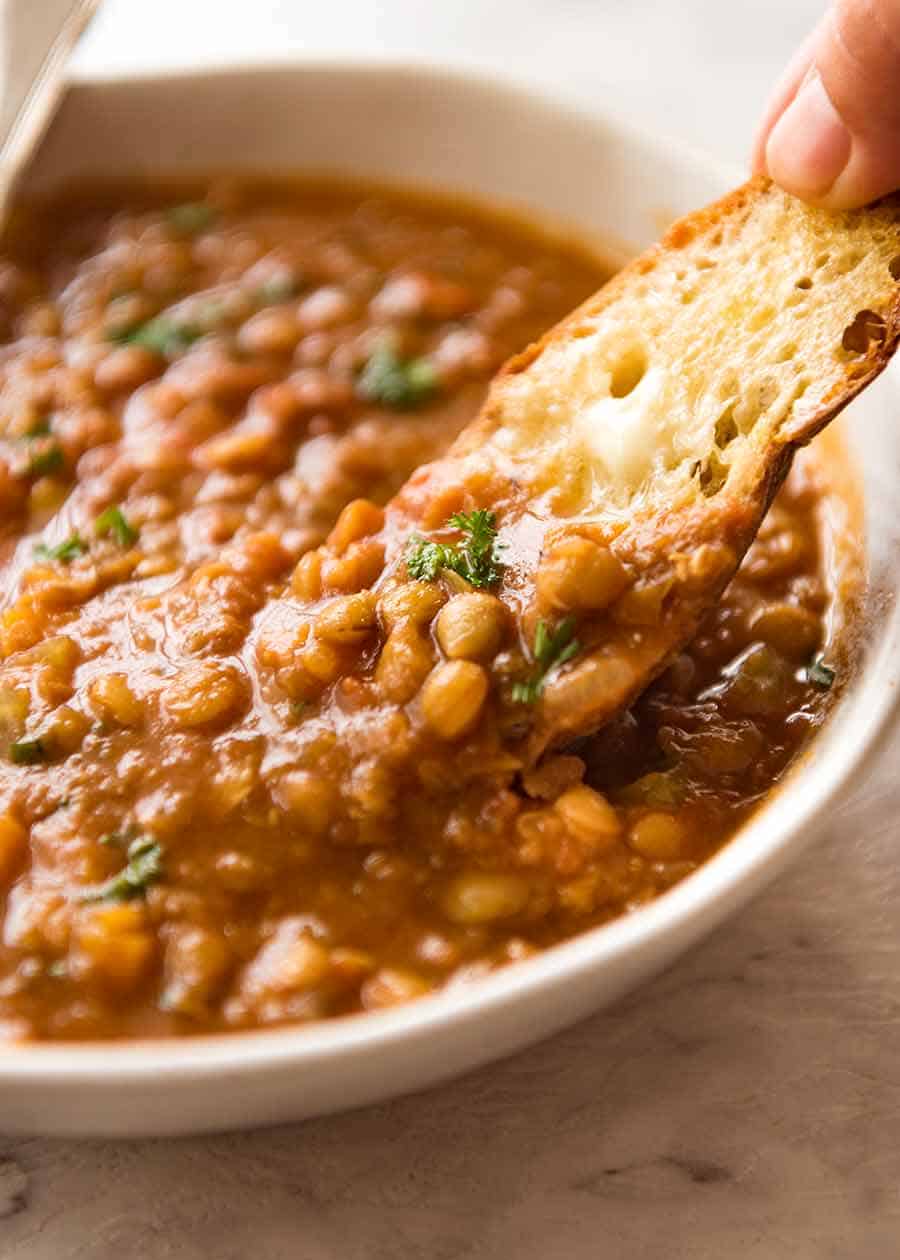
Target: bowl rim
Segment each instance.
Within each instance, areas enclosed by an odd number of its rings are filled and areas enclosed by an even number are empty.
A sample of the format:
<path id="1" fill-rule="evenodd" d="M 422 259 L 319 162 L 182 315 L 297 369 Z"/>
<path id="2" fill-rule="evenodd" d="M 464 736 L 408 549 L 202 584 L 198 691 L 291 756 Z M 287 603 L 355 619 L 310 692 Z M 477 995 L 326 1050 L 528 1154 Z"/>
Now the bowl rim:
<path id="1" fill-rule="evenodd" d="M 532 957 L 389 1010 L 340 1016 L 317 1022 L 174 1038 L 148 1037 L 112 1041 L 0 1042 L 0 1084 L 95 1086 L 182 1082 L 252 1076 L 259 1068 L 300 1067 L 325 1058 L 335 1063 L 362 1050 L 374 1051 L 418 1035 L 432 1039 L 444 1029 L 523 1002 L 531 996 L 585 976 L 629 955 L 636 959 L 657 939 L 680 935 L 688 943 L 705 931 L 695 921 L 715 926 L 767 880 L 768 871 L 812 841 L 815 819 L 835 800 L 864 762 L 871 768 L 900 721 L 900 679 L 895 662 L 900 653 L 900 599 L 887 613 L 876 650 L 866 655 L 854 677 L 856 739 L 845 741 L 843 757 L 803 755 L 734 838 L 687 878 L 638 911 L 587 930 Z M 171 81 L 261 78 L 282 72 L 387 80 L 421 76 L 538 107 L 564 124 L 611 130 L 644 151 L 663 150 L 715 182 L 742 178 L 737 169 L 619 118 L 612 112 L 580 108 L 545 87 L 508 73 L 426 59 L 371 60 L 359 57 L 299 57 L 125 74 L 76 70 L 65 94 L 104 87 L 162 88 Z M 833 721 L 845 702 L 841 695 L 828 722 Z"/>
<path id="2" fill-rule="evenodd" d="M 627 141 L 674 155 L 714 181 L 746 179 L 746 171 L 738 164 L 722 160 L 687 142 L 643 127 L 613 108 L 591 109 L 562 91 L 535 81 L 503 64 L 489 69 L 474 62 L 443 60 L 430 55 L 414 56 L 401 54 L 375 58 L 364 53 L 343 55 L 302 51 L 294 55 L 237 61 L 225 58 L 195 68 L 183 65 L 131 72 L 72 64 L 57 111 L 64 109 L 67 95 L 74 91 L 113 87 L 143 89 L 175 81 L 214 81 L 226 78 L 260 78 L 301 71 L 305 77 L 348 75 L 358 78 L 422 80 L 503 94 L 524 104 L 535 105 L 563 119 L 595 129 L 610 128 Z"/>

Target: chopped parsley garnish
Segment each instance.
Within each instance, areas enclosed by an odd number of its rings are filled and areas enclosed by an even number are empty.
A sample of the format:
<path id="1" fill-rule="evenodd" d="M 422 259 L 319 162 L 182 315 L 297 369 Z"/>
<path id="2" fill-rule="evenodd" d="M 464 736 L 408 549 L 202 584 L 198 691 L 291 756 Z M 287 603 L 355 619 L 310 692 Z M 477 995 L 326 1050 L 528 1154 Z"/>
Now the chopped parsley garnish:
<path id="1" fill-rule="evenodd" d="M 357 381 L 357 392 L 362 398 L 380 403 L 394 410 L 408 410 L 416 408 L 427 401 L 438 391 L 438 376 L 434 365 L 428 357 L 404 358 L 398 355 L 390 343 L 384 341 L 371 355 Z"/>
<path id="2" fill-rule="evenodd" d="M 37 558 L 49 561 L 57 561 L 64 564 L 68 564 L 76 557 L 86 553 L 88 549 L 88 545 L 77 532 L 51 548 L 42 542 L 34 547 L 34 554 Z"/>
<path id="3" fill-rule="evenodd" d="M 452 570 L 474 587 L 485 587 L 497 583 L 502 575 L 502 563 L 499 556 L 501 545 L 497 537 L 495 514 L 488 509 L 478 509 L 469 513 L 456 513 L 447 520 L 447 527 L 457 529 L 464 537 L 457 543 L 441 543 L 415 536 L 410 539 L 406 557 L 407 570 L 412 578 L 428 581 L 434 581 L 442 570 Z"/>
<path id="4" fill-rule="evenodd" d="M 48 436 L 51 432 L 50 419 L 44 416 L 35 419 L 24 435 L 24 440 L 30 441 L 40 437 Z"/>
<path id="5" fill-rule="evenodd" d="M 408 573 L 414 579 L 433 582 L 439 575 L 442 569 L 452 568 L 455 561 L 455 550 L 453 545 L 439 543 L 427 540 L 415 534 L 409 541 L 406 559 Z"/>
<path id="6" fill-rule="evenodd" d="M 815 658 L 806 670 L 807 681 L 814 686 L 822 690 L 829 690 L 835 681 L 836 671 L 825 663 L 821 658 Z"/>
<path id="7" fill-rule="evenodd" d="M 215 221 L 218 213 L 210 206 L 201 202 L 179 204 L 166 211 L 166 219 L 169 225 L 178 233 L 184 235 L 194 235 L 210 227 Z"/>
<path id="8" fill-rule="evenodd" d="M 141 838 L 141 834 L 135 826 L 129 825 L 121 831 L 110 832 L 104 834 L 99 837 L 99 843 L 104 846 L 125 849 L 134 840 Z"/>
<path id="9" fill-rule="evenodd" d="M 46 753 L 42 741 L 38 738 L 20 740 L 12 743 L 9 748 L 9 758 L 12 763 L 18 765 L 33 765 L 41 763 L 46 759 Z"/>
<path id="10" fill-rule="evenodd" d="M 135 345 L 143 347 L 161 356 L 170 358 L 182 353 L 203 335 L 203 330 L 192 324 L 182 322 L 160 315 L 138 325 L 112 329 L 106 334 L 109 340 L 125 345 Z"/>
<path id="11" fill-rule="evenodd" d="M 100 885 L 83 893 L 80 900 L 87 902 L 121 902 L 144 896 L 148 887 L 159 880 L 163 876 L 162 848 L 157 842 L 147 836 L 138 836 L 129 843 L 126 853 L 127 861 L 122 870 Z M 120 843 L 128 837 L 120 832 L 104 838 L 103 843 L 113 844 Z"/>
<path id="12" fill-rule="evenodd" d="M 513 684 L 512 699 L 517 703 L 534 704 L 541 696 L 549 676 L 578 653 L 582 646 L 574 634 L 576 620 L 572 617 L 565 617 L 552 632 L 543 620 L 539 621 L 536 628 L 533 653 L 537 667 L 529 679 Z"/>
<path id="13" fill-rule="evenodd" d="M 46 434 L 29 435 L 27 439 L 29 450 L 27 456 L 21 465 L 16 465 L 16 474 L 21 476 L 40 477 L 59 471 L 64 465 L 64 457 L 62 449 L 57 442 L 53 441 L 46 442 L 41 440 Z"/>
<path id="14" fill-rule="evenodd" d="M 94 522 L 94 529 L 97 536 L 102 537 L 112 534 L 119 545 L 123 547 L 130 547 L 136 542 L 140 532 L 131 525 L 118 505 L 112 505 L 99 514 Z"/>

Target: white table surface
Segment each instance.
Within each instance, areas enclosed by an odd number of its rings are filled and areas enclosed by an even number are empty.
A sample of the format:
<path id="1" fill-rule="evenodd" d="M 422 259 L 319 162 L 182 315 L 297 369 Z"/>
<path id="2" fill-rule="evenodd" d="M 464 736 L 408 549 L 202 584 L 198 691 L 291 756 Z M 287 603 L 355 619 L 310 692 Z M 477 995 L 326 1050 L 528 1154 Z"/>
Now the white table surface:
<path id="1" fill-rule="evenodd" d="M 0 1138 L 0 1257 L 9 1260 L 613 1260 L 886 1260 L 900 1255 L 900 867 L 896 860 L 900 790 L 893 787 L 893 754 L 870 786 L 836 814 L 820 846 L 789 876 L 673 969 L 614 1009 L 520 1056 L 418 1097 L 277 1131 L 172 1142 L 75 1142 Z M 821 8 L 814 0 L 329 0 L 327 4 L 288 0 L 111 0 L 79 56 L 79 72 L 297 55 L 348 54 L 456 59 L 529 77 L 733 161 L 745 155 L 762 96 L 794 43 Z"/>

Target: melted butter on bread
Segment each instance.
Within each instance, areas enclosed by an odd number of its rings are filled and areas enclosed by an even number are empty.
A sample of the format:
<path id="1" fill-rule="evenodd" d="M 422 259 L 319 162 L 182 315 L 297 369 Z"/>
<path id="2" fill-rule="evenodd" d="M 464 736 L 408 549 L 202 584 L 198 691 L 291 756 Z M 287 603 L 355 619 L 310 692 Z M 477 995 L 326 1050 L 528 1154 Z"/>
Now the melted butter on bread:
<path id="1" fill-rule="evenodd" d="M 669 508 L 723 492 L 754 493 L 751 483 L 775 446 L 807 440 L 871 375 L 891 349 L 897 284 L 890 267 L 900 249 L 895 199 L 861 212 L 838 214 L 805 206 L 765 181 L 757 179 L 718 205 L 674 226 L 660 245 L 630 266 L 498 379 L 486 409 L 487 429 L 481 434 L 552 514 L 628 518 L 637 510 Z M 847 333 L 860 312 L 870 312 L 871 345 L 847 344 Z"/>

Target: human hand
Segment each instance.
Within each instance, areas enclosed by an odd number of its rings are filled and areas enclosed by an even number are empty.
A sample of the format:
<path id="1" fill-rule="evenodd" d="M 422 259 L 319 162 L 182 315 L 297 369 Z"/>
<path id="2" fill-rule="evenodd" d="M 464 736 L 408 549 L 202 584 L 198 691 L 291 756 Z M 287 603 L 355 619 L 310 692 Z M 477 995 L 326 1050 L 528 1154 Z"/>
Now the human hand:
<path id="1" fill-rule="evenodd" d="M 819 24 L 798 50 L 772 96 L 757 135 L 753 157 L 754 170 L 766 172 L 786 190 L 813 203 L 836 209 L 859 206 L 900 187 L 900 0 L 836 0 Z"/>

